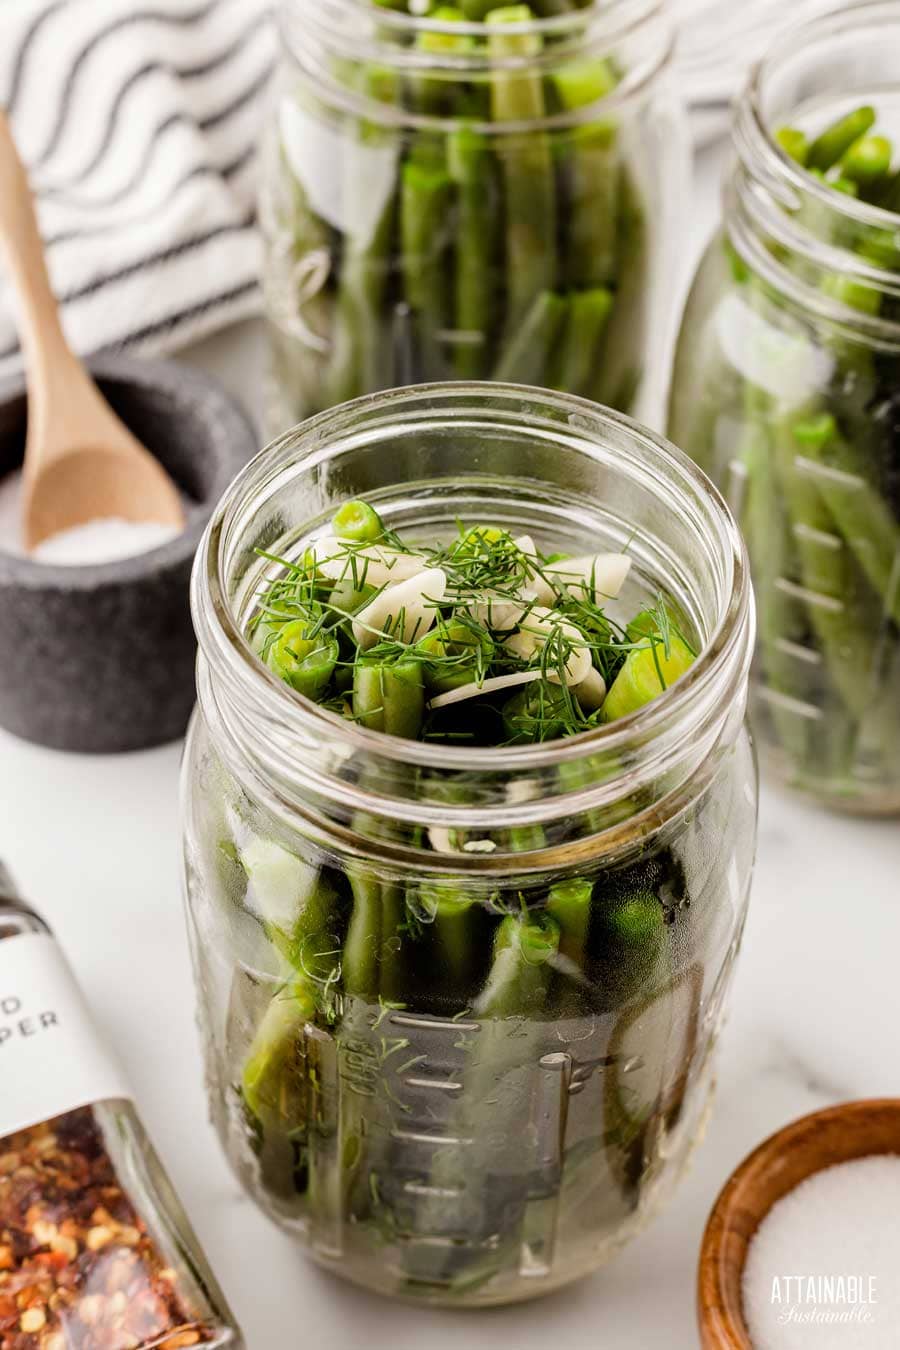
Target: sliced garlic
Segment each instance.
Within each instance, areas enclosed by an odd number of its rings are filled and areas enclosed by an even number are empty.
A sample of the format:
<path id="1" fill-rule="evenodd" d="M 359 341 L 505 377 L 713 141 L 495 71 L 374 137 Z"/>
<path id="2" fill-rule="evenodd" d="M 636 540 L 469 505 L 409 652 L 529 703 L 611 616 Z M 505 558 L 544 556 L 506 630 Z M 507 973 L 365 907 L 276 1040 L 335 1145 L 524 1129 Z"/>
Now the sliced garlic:
<path id="1" fill-rule="evenodd" d="M 523 620 L 523 628 L 504 642 L 505 648 L 525 661 L 531 661 L 552 637 L 557 636 L 572 648 L 565 662 L 565 683 L 570 686 L 577 686 L 588 678 L 592 667 L 590 651 L 586 645 L 584 636 L 576 626 L 545 607 L 535 606 Z M 547 668 L 546 677 L 550 683 L 560 683 L 559 673 L 555 669 Z"/>
<path id="2" fill-rule="evenodd" d="M 311 547 L 319 571 L 330 580 L 339 581 L 347 577 L 357 577 L 363 582 L 376 588 L 410 579 L 428 566 L 422 555 L 406 553 L 375 544 L 356 549 L 334 536 L 325 536 L 314 541 Z"/>
<path id="3" fill-rule="evenodd" d="M 353 636 L 361 649 L 366 650 L 387 635 L 407 644 L 422 637 L 431 629 L 436 619 L 438 606 L 443 601 L 447 584 L 447 575 L 442 569 L 426 569 L 404 581 L 381 590 L 355 617 L 353 623 Z"/>
<path id="4" fill-rule="evenodd" d="M 440 853 L 450 854 L 458 852 L 455 843 L 455 832 L 448 827 L 432 826 L 428 830 L 428 837 L 433 851 Z"/>
<path id="5" fill-rule="evenodd" d="M 513 543 L 520 552 L 524 554 L 530 559 L 537 561 L 537 549 L 531 536 L 527 534 L 514 538 Z"/>
<path id="6" fill-rule="evenodd" d="M 593 586 L 593 597 L 599 604 L 605 599 L 614 599 L 618 597 L 631 567 L 631 558 L 623 554 L 597 554 L 562 560 L 547 565 L 544 569 L 545 573 L 564 587 L 569 593 L 577 598 Z"/>
<path id="7" fill-rule="evenodd" d="M 434 709 L 444 707 L 476 697 L 480 695 L 493 693 L 503 689 L 510 688 L 530 683 L 541 678 L 541 672 L 536 670 L 510 674 L 486 679 L 482 683 L 472 682 L 437 696 L 429 702 L 428 707 Z"/>
<path id="8" fill-rule="evenodd" d="M 533 595 L 534 599 L 539 605 L 552 606 L 557 597 L 552 587 L 535 568 L 540 567 L 541 571 L 547 570 L 539 563 L 535 543 L 529 534 L 517 537 L 514 541 L 515 545 L 526 557 L 529 562 L 534 561 L 535 569 L 529 568 L 529 588 Z"/>
<path id="9" fill-rule="evenodd" d="M 600 708 L 605 700 L 607 691 L 606 683 L 602 675 L 592 667 L 590 672 L 586 679 L 572 689 L 582 709 L 588 712 L 594 711 Z"/>
<path id="10" fill-rule="evenodd" d="M 478 622 L 495 631 L 504 632 L 514 630 L 529 611 L 538 596 L 536 591 L 531 585 L 519 589 L 519 598 L 511 599 L 507 596 L 487 592 L 468 607 Z"/>

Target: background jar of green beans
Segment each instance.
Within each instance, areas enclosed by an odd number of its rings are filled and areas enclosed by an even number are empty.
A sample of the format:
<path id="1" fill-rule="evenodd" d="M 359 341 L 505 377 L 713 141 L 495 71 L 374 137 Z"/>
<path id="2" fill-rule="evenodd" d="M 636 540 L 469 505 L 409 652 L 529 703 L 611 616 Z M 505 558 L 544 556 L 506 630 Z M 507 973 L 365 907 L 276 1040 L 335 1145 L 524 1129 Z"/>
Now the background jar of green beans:
<path id="1" fill-rule="evenodd" d="M 665 86 L 672 37 L 659 0 L 534 0 L 530 6 L 471 0 L 426 6 L 404 0 L 285 0 L 280 9 L 284 56 L 267 131 L 261 213 L 265 242 L 264 288 L 272 342 L 271 433 L 313 413 L 368 392 L 429 380 L 492 379 L 559 388 L 650 418 L 658 402 L 643 373 L 660 369 L 673 255 L 689 168 L 681 119 Z"/>
<path id="2" fill-rule="evenodd" d="M 710 1062 L 742 930 L 755 844 L 756 779 L 744 717 L 754 623 L 743 543 L 721 497 L 686 458 L 628 420 L 563 395 L 483 383 L 402 390 L 332 410 L 280 438 L 239 477 L 210 527 L 195 569 L 193 604 L 200 644 L 199 705 L 185 758 L 184 825 L 188 915 L 213 1117 L 229 1159 L 250 1193 L 322 1263 L 366 1287 L 425 1302 L 479 1306 L 538 1296 L 606 1262 L 665 1199 L 703 1128 L 710 1087 Z M 454 539 L 460 520 L 530 536 L 540 550 L 629 552 L 632 568 L 610 616 L 643 610 L 661 594 L 698 654 L 686 675 L 640 712 L 567 739 L 501 746 L 399 739 L 302 697 L 257 656 L 247 624 L 286 558 L 303 558 L 343 504 L 362 497 L 398 539 Z M 368 513 L 356 506 L 337 519 L 363 528 Z"/>
<path id="3" fill-rule="evenodd" d="M 895 58 L 900 46 L 900 3 L 854 5 L 809 26 L 764 62 L 736 110 L 736 162 L 726 184 L 724 226 L 700 267 L 682 324 L 670 404 L 669 433 L 721 485 L 740 519 L 748 542 L 759 610 L 759 641 L 754 683 L 755 721 L 774 768 L 788 782 L 833 806 L 865 812 L 900 812 L 900 91 Z"/>

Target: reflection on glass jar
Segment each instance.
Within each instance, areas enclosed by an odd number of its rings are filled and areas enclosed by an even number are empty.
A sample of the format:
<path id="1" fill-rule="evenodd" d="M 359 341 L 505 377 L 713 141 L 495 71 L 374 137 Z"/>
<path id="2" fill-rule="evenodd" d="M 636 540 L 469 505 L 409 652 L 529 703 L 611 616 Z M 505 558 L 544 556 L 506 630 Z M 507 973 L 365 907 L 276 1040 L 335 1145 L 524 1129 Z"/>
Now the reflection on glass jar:
<path id="1" fill-rule="evenodd" d="M 481 9 L 478 23 L 448 5 L 425 18 L 363 0 L 286 0 L 281 9 L 284 56 L 266 138 L 261 217 L 266 247 L 264 287 L 272 341 L 273 377 L 269 413 L 273 433 L 313 413 L 365 393 L 431 379 L 494 379 L 564 389 L 628 410 L 632 407 L 665 326 L 669 266 L 677 243 L 675 215 L 688 170 L 681 123 L 662 87 L 672 37 L 657 0 L 615 0 L 540 19 L 526 6 Z"/>
<path id="2" fill-rule="evenodd" d="M 736 163 L 726 186 L 724 227 L 700 267 L 683 321 L 670 404 L 669 433 L 722 487 L 739 517 L 748 542 L 759 610 L 759 639 L 754 685 L 755 722 L 774 768 L 787 782 L 835 807 L 874 812 L 900 811 L 900 212 L 900 162 L 883 135 L 900 145 L 900 88 L 893 59 L 900 43 L 900 6 L 895 1 L 850 7 L 801 31 L 764 63 L 738 107 L 735 125 Z"/>
<path id="3" fill-rule="evenodd" d="M 213 1116 L 230 1160 L 252 1195 L 322 1263 L 378 1291 L 439 1303 L 488 1304 L 539 1296 L 607 1261 L 669 1193 L 704 1125 L 712 1054 L 742 930 L 755 842 L 756 779 L 744 715 L 754 623 L 741 538 L 720 496 L 686 458 L 628 421 L 576 400 L 495 385 L 404 390 L 325 414 L 280 439 L 239 478 L 213 524 L 196 565 L 193 604 L 200 643 L 199 704 L 185 763 L 184 812 L 187 900 Z M 633 565 L 618 605 L 630 615 L 665 594 L 701 655 L 686 676 L 640 713 L 566 740 L 502 747 L 407 741 L 371 732 L 297 695 L 264 668 L 242 635 L 278 557 L 297 557 L 344 500 L 367 498 L 401 538 L 453 537 L 459 519 L 529 534 L 543 551 L 629 550 Z"/>

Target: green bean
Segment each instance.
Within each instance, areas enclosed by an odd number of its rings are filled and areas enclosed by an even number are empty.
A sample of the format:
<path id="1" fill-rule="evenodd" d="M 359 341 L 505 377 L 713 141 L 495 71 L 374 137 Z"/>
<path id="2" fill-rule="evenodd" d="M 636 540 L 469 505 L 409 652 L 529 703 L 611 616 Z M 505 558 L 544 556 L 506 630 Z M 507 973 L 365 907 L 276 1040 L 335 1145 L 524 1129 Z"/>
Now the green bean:
<path id="1" fill-rule="evenodd" d="M 448 78 L 438 74 L 426 75 L 415 74 L 407 78 L 410 100 L 415 110 L 429 115 L 450 117 L 462 111 L 464 98 L 458 78 Z M 429 28 L 417 34 L 415 43 L 417 50 L 445 59 L 467 54 L 476 47 L 476 39 L 470 34 L 437 31 Z M 451 25 L 466 21 L 466 15 L 457 6 L 443 5 L 431 10 L 427 16 L 430 23 L 434 22 Z"/>
<path id="2" fill-rule="evenodd" d="M 436 693 L 446 692 L 476 681 L 489 664 L 494 651 L 494 645 L 487 633 L 473 629 L 464 623 L 452 620 L 439 622 L 431 632 L 416 644 L 416 653 L 424 659 L 424 678 L 428 688 Z"/>
<path id="3" fill-rule="evenodd" d="M 547 370 L 559 336 L 565 322 L 569 306 L 563 298 L 550 292 L 542 292 L 535 300 L 503 352 L 493 374 L 494 380 L 526 384 L 540 384 Z"/>
<path id="4" fill-rule="evenodd" d="M 815 482 L 798 468 L 797 457 L 802 448 L 794 436 L 793 426 L 804 421 L 798 417 L 777 427 L 775 433 L 776 462 L 781 487 L 794 522 L 793 533 L 799 558 L 809 620 L 820 642 L 833 685 L 848 710 L 856 717 L 865 715 L 871 696 L 867 673 L 872 670 L 874 656 L 872 631 L 853 600 L 853 584 L 848 568 L 847 551 L 834 535 L 832 518 Z"/>
<path id="5" fill-rule="evenodd" d="M 402 934 L 405 928 L 406 918 L 405 893 L 400 885 L 383 881 L 381 885 L 381 921 L 379 959 L 379 996 L 383 1003 L 404 1003 L 404 973 L 405 959 L 402 954 Z"/>
<path id="6" fill-rule="evenodd" d="M 437 977 L 457 998 L 469 986 L 474 965 L 478 959 L 478 930 L 473 921 L 479 917 L 481 908 L 474 896 L 459 890 L 456 882 L 423 887 L 420 893 L 420 904 L 430 920 L 429 929 L 437 946 L 438 964 Z"/>
<path id="7" fill-rule="evenodd" d="M 645 301 L 646 273 L 646 222 L 637 187 L 623 164 L 618 173 L 618 210 L 616 220 L 616 266 L 615 289 L 616 301 L 611 314 L 600 361 L 595 362 L 595 378 L 586 396 L 598 402 L 626 410 L 632 405 L 642 370 L 634 364 L 635 354 L 641 350 L 640 334 Z"/>
<path id="8" fill-rule="evenodd" d="M 313 700 L 320 698 L 327 688 L 338 660 L 338 645 L 335 639 L 321 632 L 312 638 L 306 637 L 310 630 L 307 620 L 296 620 L 285 624 L 267 649 L 266 662 L 270 670 L 296 691 Z"/>
<path id="9" fill-rule="evenodd" d="M 499 205 L 493 159 L 488 139 L 481 133 L 465 125 L 449 134 L 448 141 L 449 171 L 457 192 L 457 214 L 454 269 L 454 326 L 456 333 L 454 360 L 457 375 L 462 379 L 486 378 L 492 362 L 493 317 L 497 306 L 497 256 L 499 240 Z"/>
<path id="10" fill-rule="evenodd" d="M 554 739 L 564 731 L 568 707 L 567 696 L 561 687 L 540 679 L 527 685 L 503 704 L 503 724 L 507 740 L 511 743 L 527 743 L 544 740 Z"/>
<path id="11" fill-rule="evenodd" d="M 376 510 L 369 504 L 363 501 L 353 500 L 342 505 L 335 514 L 333 521 L 333 529 L 337 538 L 357 543 L 372 543 L 384 538 L 384 525 Z"/>
<path id="12" fill-rule="evenodd" d="M 596 935 L 594 940 L 597 950 L 596 979 L 607 1000 L 622 1004 L 641 988 L 648 985 L 650 972 L 657 962 L 664 942 L 665 928 L 664 911 L 655 886 L 641 883 L 641 873 L 647 868 L 630 869 L 621 877 L 612 876 L 605 886 L 599 886 L 595 895 Z"/>
<path id="13" fill-rule="evenodd" d="M 553 383 L 556 388 L 577 394 L 589 391 L 595 365 L 600 359 L 601 342 L 606 330 L 614 303 L 613 293 L 603 286 L 575 293 L 570 300 L 568 321 L 563 332 L 558 362 Z"/>
<path id="14" fill-rule="evenodd" d="M 859 451 L 840 436 L 835 419 L 831 413 L 824 413 L 810 420 L 795 422 L 792 429 L 800 454 L 810 460 L 815 484 L 842 535 L 896 623 L 900 624 L 900 529 L 891 510 L 870 481 L 870 473 Z"/>
<path id="15" fill-rule="evenodd" d="M 475 1010 L 479 1018 L 486 1019 L 525 1015 L 539 1011 L 543 1006 L 550 979 L 550 963 L 559 950 L 560 932 L 558 925 L 551 918 L 532 914 L 524 916 L 507 915 L 500 924 L 494 942 L 492 967 L 484 988 L 476 1001 Z"/>
<path id="16" fill-rule="evenodd" d="M 875 110 L 869 106 L 863 106 L 842 117 L 823 131 L 810 145 L 807 162 L 808 166 L 826 172 L 841 160 L 853 143 L 868 132 L 875 122 Z"/>
<path id="17" fill-rule="evenodd" d="M 390 192 L 373 222 L 372 217 L 372 185 L 359 170 L 358 157 L 346 147 L 341 168 L 343 176 L 343 249 L 338 283 L 337 322 L 327 383 L 327 401 L 332 404 L 348 401 L 365 391 L 382 388 L 389 384 L 383 329 L 383 322 L 397 212 L 397 193 Z M 347 134 L 366 144 L 391 145 L 391 134 L 379 128 L 349 120 Z M 364 88 L 370 92 L 375 73 L 367 70 L 363 78 Z"/>
<path id="18" fill-rule="evenodd" d="M 369 1002 L 377 1000 L 379 988 L 379 969 L 382 939 L 382 889 L 380 884 L 370 873 L 351 868 L 347 872 L 353 897 L 353 907 L 343 949 L 341 967 L 343 989 L 347 995 Z"/>
<path id="19" fill-rule="evenodd" d="M 567 282 L 573 287 L 595 287 L 608 285 L 616 281 L 619 270 L 619 215 L 621 191 L 621 176 L 617 150 L 609 128 L 590 123 L 570 131 L 560 146 L 559 155 L 567 190 L 565 273 Z"/>
<path id="20" fill-rule="evenodd" d="M 629 715 L 653 700 L 688 671 L 695 658 L 689 646 L 678 634 L 670 633 L 667 643 L 660 639 L 651 639 L 645 647 L 636 648 L 630 652 L 609 691 L 600 713 L 601 722 L 609 722 Z"/>
<path id="21" fill-rule="evenodd" d="M 369 730 L 415 739 L 421 726 L 424 714 L 424 693 L 421 661 L 413 660 L 401 660 L 389 663 L 378 658 L 360 657 L 355 664 L 353 692 L 353 713 L 357 721 Z"/>
<path id="22" fill-rule="evenodd" d="M 608 96 L 620 83 L 619 77 L 611 63 L 605 57 L 577 62 L 568 61 L 566 65 L 553 73 L 552 80 L 563 107 L 570 110 L 582 108 L 600 101 Z M 594 123 L 593 131 L 604 134 L 608 145 L 615 134 L 615 125 L 609 124 L 604 127 Z"/>
<path id="23" fill-rule="evenodd" d="M 877 205 L 883 209 L 896 213 L 900 213 L 900 170 L 897 170 L 881 184 L 875 200 Z M 896 258 L 896 234 L 891 236 L 894 241 L 894 255 Z M 898 263 L 894 262 L 890 266 L 897 267 Z"/>
<path id="24" fill-rule="evenodd" d="M 593 886 L 589 880 L 582 878 L 574 878 L 557 883 L 551 887 L 547 904 L 548 913 L 558 924 L 560 931 L 559 953 L 580 968 L 583 964 L 590 918 L 591 901 Z"/>
<path id="25" fill-rule="evenodd" d="M 242 1091 L 245 1102 L 264 1127 L 286 1134 L 294 1134 L 308 1119 L 310 1086 L 298 1053 L 298 1042 L 307 1023 L 315 1019 L 317 1009 L 316 988 L 304 979 L 290 980 L 273 998 L 258 1028 L 245 1061 L 242 1076 Z"/>
<path id="26" fill-rule="evenodd" d="M 801 647 L 804 635 L 798 603 L 784 590 L 783 579 L 795 575 L 798 568 L 789 517 L 784 508 L 784 499 L 779 487 L 766 414 L 757 406 L 756 419 L 748 425 L 742 461 L 747 473 L 745 508 L 742 521 L 753 562 L 759 640 L 763 667 L 771 697 L 767 706 L 782 745 L 799 765 L 806 761 L 808 725 L 801 706 L 808 703 L 806 692 L 798 678 L 797 657 L 791 655 L 785 644 Z M 761 397 L 751 393 L 748 386 L 748 416 Z"/>
<path id="27" fill-rule="evenodd" d="M 549 136 L 533 128 L 526 131 L 503 132 L 497 143 L 504 185 L 506 249 L 507 337 L 515 333 L 525 314 L 531 309 L 542 292 L 551 291 L 556 283 L 557 223 L 555 178 Z M 539 121 L 546 113 L 542 76 L 536 69 L 514 70 L 501 68 L 499 62 L 537 57 L 542 49 L 542 39 L 538 34 L 504 33 L 504 26 L 531 21 L 534 16 L 528 5 L 518 5 L 492 10 L 486 18 L 490 28 L 489 51 L 499 64 L 491 79 L 492 115 L 495 123 L 517 123 Z"/>
<path id="28" fill-rule="evenodd" d="M 876 191 L 882 182 L 890 172 L 893 150 L 891 142 L 883 136 L 862 136 L 851 145 L 840 161 L 840 170 L 842 177 L 855 183 L 868 194 Z"/>
<path id="29" fill-rule="evenodd" d="M 807 137 L 803 131 L 789 126 L 784 126 L 776 131 L 775 136 L 776 142 L 789 157 L 802 166 L 806 166 L 809 158 L 810 145 Z"/>
<path id="30" fill-rule="evenodd" d="M 401 260 L 405 298 L 418 320 L 426 367 L 426 377 L 431 378 L 441 374 L 437 343 L 448 324 L 450 309 L 447 259 L 448 253 L 448 224 L 453 188 L 440 145 L 423 139 L 415 145 L 401 172 Z"/>

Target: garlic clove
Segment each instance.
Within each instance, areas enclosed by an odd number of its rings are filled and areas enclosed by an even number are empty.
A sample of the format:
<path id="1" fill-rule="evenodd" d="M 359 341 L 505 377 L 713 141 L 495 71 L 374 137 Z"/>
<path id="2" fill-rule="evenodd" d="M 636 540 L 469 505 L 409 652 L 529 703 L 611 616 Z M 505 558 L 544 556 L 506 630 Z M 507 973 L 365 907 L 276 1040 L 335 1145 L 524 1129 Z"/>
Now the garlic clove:
<path id="1" fill-rule="evenodd" d="M 429 702 L 428 707 L 433 710 L 452 705 L 482 695 L 531 683 L 541 678 L 541 671 L 535 670 L 494 677 L 483 681 L 482 683 L 472 682 L 437 696 Z"/>
<path id="2" fill-rule="evenodd" d="M 632 565 L 631 558 L 623 554 L 597 554 L 562 560 L 547 565 L 544 570 L 551 579 L 575 597 L 593 588 L 593 596 L 597 602 L 618 597 Z"/>
<path id="3" fill-rule="evenodd" d="M 523 619 L 521 630 L 504 641 L 505 648 L 521 659 L 529 661 L 535 658 L 548 641 L 557 635 L 572 647 L 565 661 L 565 683 L 570 686 L 576 686 L 588 678 L 592 666 L 591 655 L 581 631 L 569 621 L 561 618 L 552 610 L 536 605 Z M 561 683 L 558 671 L 547 669 L 546 677 L 550 683 Z"/>
<path id="4" fill-rule="evenodd" d="M 592 667 L 586 679 L 574 687 L 573 692 L 576 696 L 580 705 L 585 712 L 591 712 L 600 708 L 605 700 L 607 692 L 606 682 L 601 674 Z"/>
<path id="5" fill-rule="evenodd" d="M 438 607 L 444 598 L 447 585 L 447 574 L 441 569 L 426 569 L 398 584 L 385 586 L 354 618 L 352 627 L 354 639 L 365 651 L 387 636 L 406 643 L 410 643 L 424 636 L 432 627 L 437 617 Z"/>
<path id="6" fill-rule="evenodd" d="M 323 536 L 312 543 L 311 548 L 318 570 L 329 579 L 337 582 L 347 577 L 358 576 L 361 582 L 377 588 L 407 580 L 419 573 L 427 566 L 426 560 L 419 554 L 409 554 L 376 544 L 360 548 L 353 547 L 333 536 Z"/>

